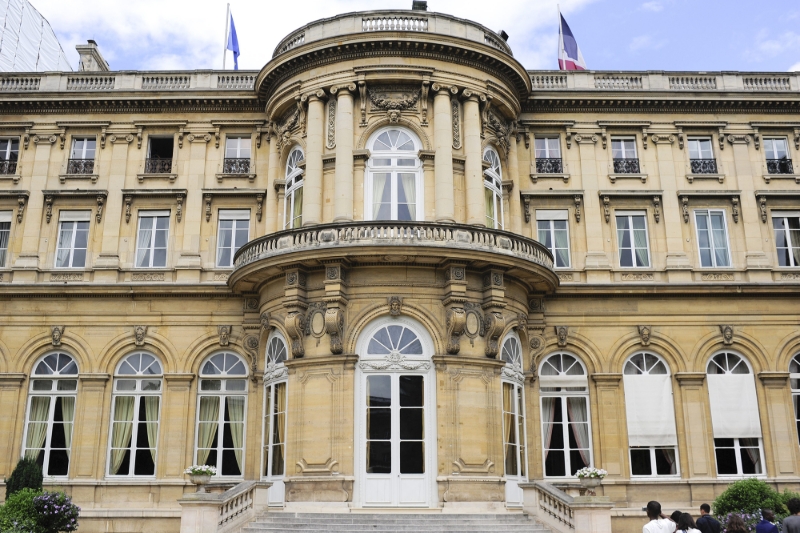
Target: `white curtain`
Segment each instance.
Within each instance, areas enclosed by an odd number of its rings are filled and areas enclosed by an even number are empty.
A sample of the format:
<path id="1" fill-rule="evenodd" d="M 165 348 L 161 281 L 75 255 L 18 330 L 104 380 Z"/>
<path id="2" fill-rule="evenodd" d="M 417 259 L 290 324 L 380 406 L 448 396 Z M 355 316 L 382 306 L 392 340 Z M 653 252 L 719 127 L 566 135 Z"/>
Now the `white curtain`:
<path id="1" fill-rule="evenodd" d="M 544 397 L 542 400 L 542 420 L 545 425 L 544 437 L 545 459 L 546 459 L 548 455 L 554 427 L 555 407 L 555 402 L 561 400 L 560 398 L 548 397 Z"/>
<path id="2" fill-rule="evenodd" d="M 567 407 L 569 416 L 569 420 L 573 435 L 579 448 L 579 452 L 584 463 L 589 466 L 589 428 L 587 414 L 588 416 L 586 398 L 582 397 L 567 397 Z"/>
<path id="3" fill-rule="evenodd" d="M 57 259 L 56 263 L 57 267 L 69 267 L 69 258 L 72 247 L 72 238 L 74 222 L 62 222 L 61 225 L 59 239 L 59 248 L 57 251 Z"/>
<path id="4" fill-rule="evenodd" d="M 406 199 L 411 217 L 412 220 L 416 220 L 416 174 L 402 173 L 400 176 L 403 189 Z"/>
<path id="5" fill-rule="evenodd" d="M 117 474 L 124 460 L 125 455 L 129 448 L 132 434 L 135 398 L 131 396 L 122 396 L 116 398 L 115 405 L 115 411 L 112 434 L 111 471 L 112 474 Z"/>
<path id="6" fill-rule="evenodd" d="M 665 374 L 630 375 L 626 374 L 623 378 L 629 442 L 629 446 L 677 446 L 677 440 L 671 377 Z"/>
<path id="7" fill-rule="evenodd" d="M 150 256 L 148 252 L 150 247 L 152 235 L 152 231 L 151 227 L 154 222 L 154 218 L 140 218 L 140 222 L 139 233 L 137 241 L 137 247 L 138 255 L 136 259 L 136 267 L 145 267 L 150 265 L 145 264 L 145 258 Z"/>
<path id="8" fill-rule="evenodd" d="M 636 266 L 649 266 L 646 233 L 644 230 L 637 230 L 635 228 L 633 232 L 634 236 L 634 242 L 636 258 L 637 259 Z"/>
<path id="9" fill-rule="evenodd" d="M 50 403 L 51 398 L 46 396 L 33 396 L 31 400 L 25 458 L 32 460 L 36 460 L 44 443 L 46 437 Z"/>
<path id="10" fill-rule="evenodd" d="M 761 430 L 757 399 L 753 374 L 708 374 L 707 378 L 713 431 L 714 438 L 761 438 Z"/>
<path id="11" fill-rule="evenodd" d="M 373 209 L 372 220 L 378 220 L 380 210 L 385 188 L 387 186 L 388 174 L 375 173 L 372 177 L 373 199 Z"/>
<path id="12" fill-rule="evenodd" d="M 677 472 L 675 461 L 675 448 L 663 448 L 663 449 L 656 450 L 661 452 L 664 458 L 670 466 L 670 470 L 669 474 L 672 475 L 676 474 Z"/>
<path id="13" fill-rule="evenodd" d="M 240 395 L 235 397 L 227 397 L 226 400 L 230 422 L 230 430 L 236 459 L 240 472 L 243 472 L 243 458 L 244 416 L 245 398 Z"/>
<path id="14" fill-rule="evenodd" d="M 212 443 L 217 432 L 219 412 L 220 398 L 216 396 L 202 396 L 200 401 L 197 448 L 197 465 L 205 465 L 208 457 Z"/>
<path id="15" fill-rule="evenodd" d="M 158 428 L 159 404 L 159 396 L 145 396 L 144 398 L 146 419 L 146 426 L 148 439 L 148 443 L 153 461 L 155 460 L 157 444 Z"/>
<path id="16" fill-rule="evenodd" d="M 63 422 L 63 428 L 65 439 L 65 445 L 68 458 L 70 455 L 73 424 L 74 419 L 75 401 L 75 397 L 61 397 L 62 418 Z"/>

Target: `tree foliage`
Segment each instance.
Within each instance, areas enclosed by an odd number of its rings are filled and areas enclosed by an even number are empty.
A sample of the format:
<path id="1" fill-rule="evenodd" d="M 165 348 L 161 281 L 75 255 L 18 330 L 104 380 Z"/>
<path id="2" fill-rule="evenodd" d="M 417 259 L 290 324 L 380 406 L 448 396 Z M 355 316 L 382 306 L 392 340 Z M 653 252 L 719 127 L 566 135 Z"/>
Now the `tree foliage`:
<path id="1" fill-rule="evenodd" d="M 33 460 L 22 458 L 17 464 L 10 477 L 5 480 L 6 486 L 6 501 L 13 494 L 21 489 L 28 488 L 38 491 L 42 490 L 43 473 L 39 464 Z"/>

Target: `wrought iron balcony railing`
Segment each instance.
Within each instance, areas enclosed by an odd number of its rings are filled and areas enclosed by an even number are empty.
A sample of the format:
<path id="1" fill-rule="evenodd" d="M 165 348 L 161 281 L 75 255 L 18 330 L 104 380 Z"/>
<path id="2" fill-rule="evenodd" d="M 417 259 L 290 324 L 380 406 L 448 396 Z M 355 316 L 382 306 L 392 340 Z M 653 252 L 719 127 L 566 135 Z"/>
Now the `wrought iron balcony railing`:
<path id="1" fill-rule="evenodd" d="M 250 174 L 250 158 L 225 158 L 223 162 L 223 168 L 222 172 L 225 174 Z"/>
<path id="2" fill-rule="evenodd" d="M 544 174 L 559 174 L 563 173 L 563 166 L 561 158 L 536 158 L 536 172 Z"/>
<path id="3" fill-rule="evenodd" d="M 90 175 L 94 173 L 95 163 L 95 159 L 68 159 L 66 174 L 86 175 Z"/>
<path id="4" fill-rule="evenodd" d="M 715 159 L 691 159 L 690 161 L 692 174 L 718 174 L 717 164 Z"/>
<path id="5" fill-rule="evenodd" d="M 783 158 L 779 159 L 766 159 L 767 166 L 767 170 L 769 174 L 793 174 L 793 167 L 791 159 Z"/>
<path id="6" fill-rule="evenodd" d="M 17 160 L 0 160 L 0 175 L 12 175 L 16 173 L 17 167 Z"/>
<path id="7" fill-rule="evenodd" d="M 144 173 L 147 174 L 169 174 L 172 170 L 172 158 L 149 158 L 145 160 Z"/>
<path id="8" fill-rule="evenodd" d="M 619 174 L 640 174 L 640 167 L 638 158 L 627 158 L 625 159 L 614 159 L 613 162 L 614 173 Z"/>

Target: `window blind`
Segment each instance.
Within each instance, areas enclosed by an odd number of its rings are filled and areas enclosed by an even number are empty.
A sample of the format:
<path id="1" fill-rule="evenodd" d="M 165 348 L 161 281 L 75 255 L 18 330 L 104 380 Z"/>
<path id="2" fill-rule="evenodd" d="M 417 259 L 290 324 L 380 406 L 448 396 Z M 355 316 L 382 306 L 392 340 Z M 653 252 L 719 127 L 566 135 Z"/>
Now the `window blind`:
<path id="1" fill-rule="evenodd" d="M 762 437 L 758 405 L 753 374 L 708 374 L 707 379 L 714 438 L 758 438 Z"/>
<path id="2" fill-rule="evenodd" d="M 647 375 L 624 375 L 623 379 L 628 430 L 629 446 L 672 446 L 677 445 L 677 440 L 671 377 L 665 374 L 651 374 Z"/>

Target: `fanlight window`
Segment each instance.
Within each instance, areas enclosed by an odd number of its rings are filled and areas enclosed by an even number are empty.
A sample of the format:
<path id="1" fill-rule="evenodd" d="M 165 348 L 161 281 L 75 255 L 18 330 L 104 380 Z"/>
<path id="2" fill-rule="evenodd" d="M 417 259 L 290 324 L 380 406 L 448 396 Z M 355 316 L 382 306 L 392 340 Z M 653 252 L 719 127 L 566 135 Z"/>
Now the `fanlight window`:
<path id="1" fill-rule="evenodd" d="M 645 353 L 639 353 L 632 356 L 625 365 L 624 374 L 629 375 L 664 374 L 669 374 L 668 369 L 662 360 L 653 354 Z"/>
<path id="2" fill-rule="evenodd" d="M 158 360 L 152 355 L 145 353 L 136 353 L 127 357 L 120 365 L 117 374 L 122 375 L 158 375 L 162 374 L 162 367 Z"/>
<path id="3" fill-rule="evenodd" d="M 76 363 L 69 355 L 62 353 L 55 353 L 47 356 L 39 362 L 34 371 L 34 375 L 52 375 L 55 377 L 59 375 L 74 375 L 78 373 L 78 369 Z"/>
<path id="4" fill-rule="evenodd" d="M 517 368 L 521 368 L 522 364 L 522 352 L 519 340 L 514 335 L 509 335 L 504 342 L 501 353 L 501 360 Z"/>
<path id="5" fill-rule="evenodd" d="M 750 370 L 748 366 L 741 357 L 735 354 L 723 352 L 714 356 L 709 362 L 707 368 L 707 374 L 749 374 Z"/>
<path id="6" fill-rule="evenodd" d="M 298 228 L 302 225 L 303 183 L 303 169 L 298 165 L 304 158 L 304 153 L 300 147 L 294 147 L 287 158 L 285 181 L 284 229 L 294 228 Z"/>
<path id="7" fill-rule="evenodd" d="M 381 328 L 373 335 L 369 342 L 367 350 L 368 355 L 389 355 L 393 354 L 410 355 L 423 355 L 423 349 L 422 344 L 416 333 L 410 329 L 402 325 L 389 325 Z"/>
<path id="8" fill-rule="evenodd" d="M 562 387 L 567 391 L 584 391 L 588 390 L 588 381 L 584 367 L 574 356 L 564 353 L 557 353 L 546 359 L 542 364 L 540 371 L 542 390 L 544 392 L 558 392 Z"/>
<path id="9" fill-rule="evenodd" d="M 246 368 L 242 360 L 236 355 L 231 353 L 223 352 L 215 355 L 208 359 L 202 367 L 201 372 L 202 375 L 225 375 L 229 376 L 242 375 L 246 375 Z"/>
<path id="10" fill-rule="evenodd" d="M 502 176 L 500 158 L 496 151 L 491 148 L 487 148 L 484 153 L 483 160 L 489 163 L 489 167 L 484 172 L 485 215 L 486 219 L 486 226 L 492 228 L 503 229 Z"/>
<path id="11" fill-rule="evenodd" d="M 373 151 L 413 151 L 415 148 L 415 144 L 412 138 L 405 132 L 399 129 L 392 129 L 384 132 L 377 137 L 373 144 Z"/>
<path id="12" fill-rule="evenodd" d="M 286 344 L 282 337 L 278 335 L 274 335 L 269 341 L 267 347 L 267 365 L 274 365 L 282 363 L 287 359 L 287 349 Z"/>
<path id="13" fill-rule="evenodd" d="M 420 174 L 420 163 L 417 155 L 418 145 L 409 133 L 401 129 L 393 128 L 381 132 L 371 144 L 372 157 L 369 161 L 369 168 L 365 198 L 365 208 L 368 217 L 373 220 L 388 220 L 411 221 L 420 219 L 422 210 Z"/>

